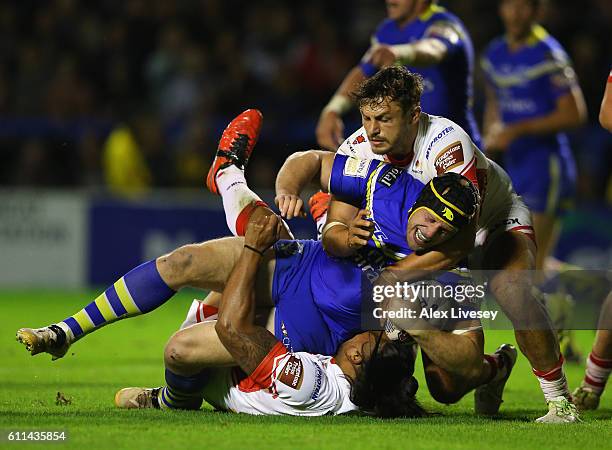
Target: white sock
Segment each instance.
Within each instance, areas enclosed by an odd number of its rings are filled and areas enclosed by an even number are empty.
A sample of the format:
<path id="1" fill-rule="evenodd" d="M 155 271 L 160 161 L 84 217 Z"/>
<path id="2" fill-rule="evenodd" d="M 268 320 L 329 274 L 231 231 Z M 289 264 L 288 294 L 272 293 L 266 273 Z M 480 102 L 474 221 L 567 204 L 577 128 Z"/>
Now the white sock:
<path id="1" fill-rule="evenodd" d="M 587 359 L 585 376 L 581 386 L 599 395 L 603 392 L 609 376 L 612 371 L 612 360 L 608 359 L 608 360 L 598 357 L 591 352 Z"/>
<path id="2" fill-rule="evenodd" d="M 66 337 L 66 341 L 71 344 L 75 341 L 75 338 L 72 331 L 69 326 L 65 323 L 64 322 L 60 322 L 55 324 L 57 326 L 62 329 L 65 333 Z"/>
<path id="3" fill-rule="evenodd" d="M 546 401 L 549 401 L 558 397 L 563 397 L 570 398 L 570 393 L 566 377 L 563 370 L 563 358 L 561 357 L 557 366 L 548 372 L 543 372 L 532 368 L 532 370 L 538 379 Z"/>
<path id="4" fill-rule="evenodd" d="M 321 240 L 322 238 L 322 231 L 327 219 L 327 212 L 326 212 L 316 220 L 316 222 L 317 240 Z"/>
<path id="5" fill-rule="evenodd" d="M 261 202 L 261 198 L 248 188 L 244 174 L 244 172 L 232 164 L 218 173 L 216 180 L 220 195 L 222 196 L 223 205 L 226 217 L 226 221 L 229 228 L 233 235 L 242 235 L 237 230 L 237 221 L 241 212 L 247 207 L 258 201 Z"/>

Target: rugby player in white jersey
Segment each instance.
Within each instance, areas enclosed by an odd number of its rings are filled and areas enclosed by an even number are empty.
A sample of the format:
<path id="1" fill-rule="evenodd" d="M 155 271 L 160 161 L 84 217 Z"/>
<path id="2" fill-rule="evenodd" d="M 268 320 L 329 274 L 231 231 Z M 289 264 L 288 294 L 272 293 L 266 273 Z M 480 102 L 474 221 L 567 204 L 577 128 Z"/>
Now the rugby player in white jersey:
<path id="1" fill-rule="evenodd" d="M 363 126 L 349 137 L 339 148 L 337 152 L 356 157 L 385 160 L 402 167 L 416 178 L 424 182 L 447 171 L 458 172 L 472 181 L 480 189 L 481 205 L 474 247 L 467 248 L 460 240 L 454 240 L 422 255 L 408 255 L 399 265 L 408 271 L 416 264 L 436 269 L 455 264 L 470 253 L 471 267 L 498 271 L 489 280 L 490 290 L 514 326 L 516 339 L 539 381 L 550 411 L 537 421 L 544 422 L 576 422 L 579 418 L 571 399 L 563 369 L 563 359 L 547 313 L 534 296 L 532 274 L 536 251 L 530 213 L 513 189 L 507 174 L 497 165 L 483 155 L 459 126 L 448 119 L 423 113 L 418 103 L 423 89 L 420 77 L 401 67 L 388 67 L 364 82 L 355 97 L 360 108 Z M 289 219 L 301 213 L 302 203 L 299 195 L 309 182 L 319 175 L 323 151 L 312 151 L 296 153 L 289 158 L 279 173 L 276 184 L 277 196 L 276 201 L 283 216 Z M 324 238 L 325 247 L 330 253 L 344 256 L 351 251 L 347 244 L 346 227 L 336 226 L 328 230 Z M 331 210 L 326 222 L 348 223 L 358 211 L 349 208 Z M 426 243 L 427 237 L 415 235 L 416 242 Z M 476 390 L 476 407 L 478 411 L 478 396 L 484 388 Z"/>
<path id="2" fill-rule="evenodd" d="M 334 357 L 301 352 L 291 352 L 267 329 L 255 323 L 255 284 L 257 272 L 264 259 L 263 255 L 281 236 L 282 223 L 278 216 L 270 214 L 250 222 L 245 237 L 245 245 L 228 279 L 219 305 L 218 320 L 197 326 L 212 326 L 220 340 L 239 367 L 212 368 L 209 363 L 214 363 L 214 351 L 208 365 L 202 360 L 197 374 L 189 374 L 193 378 L 200 378 L 202 382 L 196 392 L 187 388 L 188 378 L 170 388 L 125 388 L 116 393 L 115 404 L 121 408 L 170 408 L 199 409 L 203 399 L 218 409 L 257 415 L 284 415 L 307 416 L 335 415 L 360 410 L 381 417 L 418 417 L 425 414 L 414 398 L 418 385 L 413 376 L 414 362 L 410 347 L 387 339 L 383 332 L 363 332 L 343 343 Z M 205 348 L 208 342 L 203 341 L 198 344 Z"/>

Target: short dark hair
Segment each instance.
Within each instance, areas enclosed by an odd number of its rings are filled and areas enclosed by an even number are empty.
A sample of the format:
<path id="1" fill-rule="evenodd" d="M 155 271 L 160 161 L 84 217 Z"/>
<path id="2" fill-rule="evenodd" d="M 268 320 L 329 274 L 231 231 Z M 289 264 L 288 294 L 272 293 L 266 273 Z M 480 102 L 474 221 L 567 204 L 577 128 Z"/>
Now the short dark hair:
<path id="1" fill-rule="evenodd" d="M 540 0 L 527 0 L 529 4 L 530 3 L 532 7 L 532 8 L 537 10 L 542 4 L 542 1 Z M 500 3 L 503 3 L 504 0 L 501 0 Z"/>
<path id="2" fill-rule="evenodd" d="M 366 105 L 375 105 L 379 104 L 385 100 L 398 101 L 404 113 L 411 111 L 415 107 L 419 105 L 421 96 L 423 92 L 423 79 L 419 74 L 413 73 L 404 67 L 400 66 L 389 66 L 381 70 L 373 76 L 363 81 L 354 93 L 353 98 L 359 107 Z"/>
<path id="3" fill-rule="evenodd" d="M 381 418 L 420 417 L 426 415 L 425 411 L 416 400 L 415 395 L 418 389 L 418 381 L 413 377 L 414 369 L 414 353 L 411 345 L 397 341 L 390 341 L 377 352 L 374 352 L 369 360 L 364 362 L 360 371 L 352 382 L 351 391 L 351 400 L 362 411 Z"/>

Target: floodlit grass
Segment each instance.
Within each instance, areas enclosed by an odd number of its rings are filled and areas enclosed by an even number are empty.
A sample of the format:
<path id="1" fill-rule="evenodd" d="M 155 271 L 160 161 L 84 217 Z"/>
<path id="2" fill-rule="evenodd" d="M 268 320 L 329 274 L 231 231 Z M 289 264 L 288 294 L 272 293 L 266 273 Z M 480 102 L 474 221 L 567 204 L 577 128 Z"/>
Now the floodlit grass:
<path id="1" fill-rule="evenodd" d="M 196 412 L 145 410 L 120 411 L 113 407 L 113 395 L 119 388 L 127 386 L 157 386 L 163 383 L 162 353 L 165 342 L 182 322 L 193 293 L 181 293 L 161 308 L 148 315 L 122 321 L 100 330 L 74 345 L 63 360 L 51 362 L 48 355 L 29 356 L 22 345 L 15 342 L 15 331 L 22 326 L 37 327 L 61 320 L 75 312 L 98 294 L 91 292 L 30 291 L 1 291 L 0 296 L 0 352 L 2 359 L 0 370 L 0 448 L 41 448 L 45 443 L 32 444 L 5 440 L 10 430 L 66 430 L 66 441 L 51 445 L 56 448 L 101 449 L 202 448 L 218 450 L 227 448 L 248 449 L 314 449 L 329 448 L 370 449 L 401 448 L 405 449 L 482 448 L 590 449 L 610 447 L 612 440 L 612 395 L 609 390 L 603 397 L 599 411 L 582 415 L 585 423 L 568 425 L 546 425 L 533 423 L 534 419 L 545 412 L 543 396 L 525 358 L 521 355 L 506 389 L 501 416 L 493 420 L 473 416 L 473 398 L 471 393 L 456 405 L 446 406 L 436 403 L 429 397 L 419 365 L 416 372 L 421 386 L 418 397 L 427 409 L 441 414 L 425 419 L 388 421 L 362 417 L 324 417 L 320 418 L 258 417 L 221 413 L 205 410 Z M 487 350 L 492 351 L 502 342 L 514 342 L 513 332 L 487 332 Z M 583 366 L 568 365 L 566 369 L 571 388 L 579 383 L 583 375 Z M 580 332 L 577 337 L 586 355 L 594 336 L 594 332 Z M 59 391 L 71 402 L 56 406 L 56 396 Z"/>

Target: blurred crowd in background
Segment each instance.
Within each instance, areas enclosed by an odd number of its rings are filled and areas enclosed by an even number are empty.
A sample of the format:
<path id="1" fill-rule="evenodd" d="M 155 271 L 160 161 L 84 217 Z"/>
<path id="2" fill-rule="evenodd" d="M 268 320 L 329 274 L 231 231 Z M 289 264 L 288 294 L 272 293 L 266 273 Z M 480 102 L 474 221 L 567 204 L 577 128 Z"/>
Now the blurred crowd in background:
<path id="1" fill-rule="evenodd" d="M 236 0 L 107 0 L 100 2 L 67 0 L 0 2 L 0 186 L 106 188 L 116 175 L 136 178 L 142 190 L 161 187 L 201 188 L 223 127 L 236 115 L 248 107 L 258 107 L 264 114 L 264 130 L 248 173 L 253 186 L 272 188 L 276 171 L 291 152 L 317 147 L 314 132 L 318 115 L 345 75 L 357 63 L 369 45 L 370 36 L 386 13 L 384 1 L 354 0 L 292 2 L 279 0 L 240 1 Z M 612 135 L 597 125 L 597 114 L 612 60 L 612 2 L 608 0 L 548 0 L 541 22 L 561 43 L 572 58 L 589 110 L 589 125 L 570 133 L 579 168 L 579 197 L 583 200 L 612 202 L 611 195 L 606 193 L 612 164 Z M 495 0 L 452 0 L 440 2 L 463 20 L 471 34 L 477 54 L 502 30 Z M 482 115 L 483 83 L 479 69 L 475 76 L 477 114 Z M 118 151 L 139 170 L 117 175 Z M 347 124 L 347 133 L 360 126 L 357 114 Z"/>

